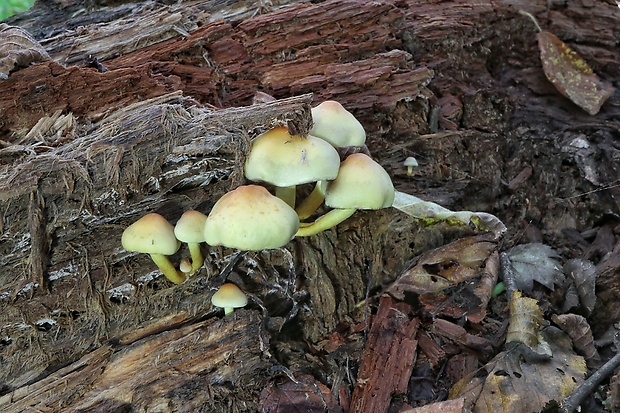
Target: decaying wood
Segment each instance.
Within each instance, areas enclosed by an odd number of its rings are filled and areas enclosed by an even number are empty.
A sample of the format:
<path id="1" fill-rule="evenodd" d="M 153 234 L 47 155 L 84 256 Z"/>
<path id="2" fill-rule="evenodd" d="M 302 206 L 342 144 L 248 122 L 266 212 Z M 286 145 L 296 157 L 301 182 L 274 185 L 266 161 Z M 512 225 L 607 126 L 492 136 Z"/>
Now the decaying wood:
<path id="1" fill-rule="evenodd" d="M 65 412 L 124 411 L 128 409 L 188 412 L 209 408 L 213 411 L 226 410 L 233 412 L 255 410 L 256 404 L 245 405 L 239 404 L 236 388 L 243 383 L 245 393 L 253 393 L 256 399 L 269 378 L 269 369 L 275 365 L 268 352 L 269 343 L 262 326 L 262 321 L 257 312 L 241 310 L 230 316 L 220 319 L 211 318 L 204 321 L 196 320 L 182 314 L 159 321 L 154 325 L 110 341 L 73 363 L 34 383 L 0 397 L 0 408 L 6 412 L 41 411 Z M 247 386 L 251 380 L 253 390 Z"/>
<path id="2" fill-rule="evenodd" d="M 454 209 L 486 210 L 511 223 L 507 243 L 520 242 L 525 227 L 536 226 L 544 236 L 561 243 L 565 228 L 581 232 L 620 212 L 620 196 L 617 141 L 618 93 L 610 98 L 596 117 L 589 117 L 553 90 L 539 67 L 534 30 L 516 13 L 520 7 L 536 15 L 545 27 L 568 43 L 606 80 L 619 80 L 620 51 L 614 30 L 620 11 L 615 5 L 604 1 L 563 3 L 482 1 L 345 1 L 305 2 L 191 1 L 165 5 L 154 2 L 95 5 L 87 11 L 81 1 L 40 1 L 31 11 L 8 22 L 26 29 L 43 45 L 53 60 L 12 72 L 0 85 L 0 342 L 0 400 L 8 410 L 34 402 L 68 409 L 78 406 L 87 411 L 173 406 L 179 410 L 208 405 L 211 411 L 255 409 L 259 390 L 267 386 L 271 361 L 253 334 L 294 337 L 301 349 L 290 365 L 323 355 L 307 354 L 302 342 L 313 343 L 340 326 L 369 294 L 394 281 L 412 257 L 470 232 L 448 227 L 424 227 L 394 210 L 362 212 L 326 234 L 293 242 L 284 249 L 247 254 L 230 275 L 257 299 L 234 320 L 203 318 L 211 310 L 212 276 L 225 268 L 234 252 L 220 248 L 209 248 L 206 267 L 182 286 L 169 286 L 146 256 L 125 253 L 118 244 L 122 230 L 145 211 L 159 211 L 173 223 L 186 208 L 208 211 L 219 196 L 244 181 L 241 170 L 252 137 L 272 126 L 283 123 L 303 134 L 309 129 L 309 105 L 328 98 L 338 99 L 358 116 L 367 131 L 370 151 L 388 170 L 398 188 Z M 145 348 L 165 358 L 176 343 L 186 346 L 189 363 L 165 369 L 160 381 L 126 378 L 115 374 L 137 368 L 131 354 L 156 361 Z M 609 323 L 619 317 L 617 249 L 599 265 L 601 312 Z M 197 353 L 224 339 L 210 329 L 218 323 L 237 334 L 228 344 L 236 356 L 226 361 Z M 419 330 L 420 348 L 436 367 L 450 357 L 426 331 Z M 189 321 L 143 334 L 134 330 L 152 320 L 164 320 L 185 310 Z M 328 385 L 343 367 L 319 363 L 314 373 Z M 414 177 L 407 176 L 401 161 L 412 154 L 421 162 Z M 259 91 L 275 97 L 277 102 L 247 107 Z M 255 361 L 254 372 L 243 373 L 236 357 Z M 236 378 L 237 396 L 230 395 L 231 381 L 218 382 L 219 376 Z M 108 398 L 104 386 L 118 386 L 119 394 Z M 195 343 L 178 336 L 183 330 L 199 340 Z M 347 355 L 346 369 L 355 369 L 357 361 Z M 491 276 L 478 286 L 486 295 Z M 392 403 L 388 394 L 380 395 L 382 406 Z M 370 368 L 359 379 L 378 374 Z M 354 406 L 364 400 L 357 389 Z M 496 274 L 489 259 L 485 271 Z M 472 338 L 456 334 L 455 341 Z M 184 248 L 172 260 L 187 254 Z"/>
<path id="3" fill-rule="evenodd" d="M 420 322 L 412 313 L 412 308 L 408 304 L 395 302 L 390 296 L 383 296 L 380 300 L 379 307 L 368 336 L 368 340 L 357 377 L 357 381 L 351 399 L 351 411 L 358 412 L 384 412 L 388 410 L 391 400 L 394 395 L 406 393 L 412 370 L 416 360 L 417 341 L 416 336 Z"/>

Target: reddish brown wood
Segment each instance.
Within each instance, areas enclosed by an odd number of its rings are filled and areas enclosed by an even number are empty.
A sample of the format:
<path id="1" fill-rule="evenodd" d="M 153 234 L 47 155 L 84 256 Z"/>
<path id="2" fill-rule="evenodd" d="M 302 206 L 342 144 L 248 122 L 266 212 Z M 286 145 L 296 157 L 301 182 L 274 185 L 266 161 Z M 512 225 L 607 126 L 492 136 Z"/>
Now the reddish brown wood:
<path id="1" fill-rule="evenodd" d="M 417 342 L 416 335 L 420 321 L 412 315 L 412 309 L 407 303 L 397 302 L 388 296 L 381 296 L 378 311 L 371 327 L 353 393 L 351 398 L 350 411 L 359 412 L 378 413 L 387 411 L 393 395 L 406 393 L 409 380 L 416 358 Z"/>

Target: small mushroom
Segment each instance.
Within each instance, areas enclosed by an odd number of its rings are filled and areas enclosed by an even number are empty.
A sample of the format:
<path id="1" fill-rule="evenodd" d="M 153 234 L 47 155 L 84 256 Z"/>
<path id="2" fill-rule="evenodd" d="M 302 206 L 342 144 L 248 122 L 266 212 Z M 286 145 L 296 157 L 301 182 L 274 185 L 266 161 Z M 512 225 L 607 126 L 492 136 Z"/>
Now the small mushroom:
<path id="1" fill-rule="evenodd" d="M 303 138 L 297 135 L 291 135 L 286 127 L 277 127 L 258 136 L 252 143 L 252 147 L 245 163 L 244 169 L 246 178 L 252 181 L 266 182 L 276 186 L 276 195 L 294 209 L 296 194 L 296 186 L 302 184 L 324 180 L 334 179 L 337 175 L 340 162 L 339 155 L 333 147 L 323 140 L 312 136 Z"/>
<path id="2" fill-rule="evenodd" d="M 403 164 L 407 169 L 407 176 L 412 176 L 413 174 L 413 168 L 418 166 L 418 163 L 415 157 L 407 157 L 404 162 Z"/>
<path id="3" fill-rule="evenodd" d="M 225 315 L 229 315 L 237 308 L 245 307 L 248 301 L 245 293 L 234 284 L 230 283 L 224 283 L 212 297 L 211 300 L 212 304 L 217 307 L 224 308 Z"/>
<path id="4" fill-rule="evenodd" d="M 308 236 L 313 235 L 333 227 L 347 219 L 358 209 L 377 209 L 386 208 L 392 205 L 394 198 L 394 186 L 387 172 L 376 162 L 366 155 L 361 153 L 357 153 L 349 156 L 342 162 L 338 176 L 335 180 L 328 182 L 325 189 L 325 204 L 333 209 L 312 223 L 302 224 L 295 236 Z"/>
<path id="5" fill-rule="evenodd" d="M 366 132 L 360 122 L 338 102 L 334 101 L 325 101 L 312 109 L 313 127 L 309 134 L 327 141 L 341 152 L 341 155 L 349 153 L 349 149 L 359 150 L 361 146 L 365 151 Z M 301 220 L 308 218 L 320 207 L 324 200 L 324 190 L 325 182 L 317 182 L 316 186 L 309 196 L 295 209 Z"/>
<path id="6" fill-rule="evenodd" d="M 208 217 L 199 211 L 189 210 L 184 212 L 174 228 L 174 233 L 177 239 L 182 242 L 187 243 L 189 248 L 192 262 L 192 266 L 189 274 L 192 274 L 198 270 L 204 263 L 204 258 L 200 248 L 200 243 L 205 242 L 204 231 L 204 226 L 207 218 Z"/>
<path id="7" fill-rule="evenodd" d="M 299 219 L 295 212 L 287 203 L 271 194 L 264 187 L 255 185 L 247 185 L 238 187 L 222 196 L 214 205 L 204 225 L 204 234 L 207 244 L 214 246 L 222 245 L 230 248 L 255 251 L 282 247 L 288 243 L 294 236 L 299 226 Z"/>
<path id="8" fill-rule="evenodd" d="M 182 258 L 179 265 L 179 270 L 186 276 L 190 274 L 192 271 L 192 265 L 188 258 Z"/>
<path id="9" fill-rule="evenodd" d="M 149 254 L 154 262 L 159 268 L 167 279 L 176 284 L 182 283 L 185 279 L 185 275 L 177 270 L 172 264 L 167 256 L 176 253 L 180 247 L 180 243 L 176 238 L 174 234 L 174 227 L 162 216 L 156 213 L 149 213 L 125 229 L 122 235 L 121 242 L 123 247 L 128 251 L 145 253 Z"/>
<path id="10" fill-rule="evenodd" d="M 361 146 L 365 145 L 366 135 L 364 128 L 358 120 L 338 102 L 334 101 L 325 101 L 311 109 L 313 121 L 313 127 L 309 134 L 325 140 L 338 149 L 351 146 Z"/>

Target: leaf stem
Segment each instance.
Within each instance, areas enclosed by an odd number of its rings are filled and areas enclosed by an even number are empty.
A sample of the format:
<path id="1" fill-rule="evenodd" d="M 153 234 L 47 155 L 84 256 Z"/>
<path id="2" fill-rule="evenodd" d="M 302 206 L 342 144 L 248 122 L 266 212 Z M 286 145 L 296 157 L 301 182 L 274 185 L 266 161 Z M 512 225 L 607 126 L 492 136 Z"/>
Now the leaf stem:
<path id="1" fill-rule="evenodd" d="M 533 15 L 523 10 L 519 10 L 519 12 L 520 14 L 528 17 L 532 20 L 536 27 L 539 32 L 541 32 L 543 31 L 536 19 Z"/>

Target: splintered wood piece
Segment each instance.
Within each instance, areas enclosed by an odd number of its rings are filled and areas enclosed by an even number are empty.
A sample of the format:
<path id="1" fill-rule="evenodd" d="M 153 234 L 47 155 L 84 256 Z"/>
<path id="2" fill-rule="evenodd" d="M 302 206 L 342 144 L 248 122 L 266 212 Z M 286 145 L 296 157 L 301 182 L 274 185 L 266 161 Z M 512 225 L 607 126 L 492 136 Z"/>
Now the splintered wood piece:
<path id="1" fill-rule="evenodd" d="M 546 76 L 559 92 L 591 115 L 597 114 L 603 104 L 614 92 L 614 88 L 610 83 L 602 81 L 579 55 L 553 34 L 542 30 L 537 35 L 543 69 Z"/>
<path id="2" fill-rule="evenodd" d="M 417 341 L 416 336 L 419 325 L 419 319 L 412 317 L 413 310 L 407 303 L 397 302 L 388 296 L 381 296 L 378 310 L 369 333 L 369 337 L 363 355 L 357 379 L 351 400 L 350 411 L 355 412 L 387 412 L 393 394 L 402 394 L 407 392 L 407 387 L 416 358 Z"/>
<path id="3" fill-rule="evenodd" d="M 264 341 L 261 320 L 256 312 L 241 310 L 232 317 L 180 324 L 187 317 L 183 313 L 156 321 L 153 326 L 144 328 L 138 333 L 112 340 L 73 363 L 40 380 L 0 397 L 0 408 L 4 412 L 37 411 L 155 411 L 158 406 L 167 406 L 172 411 L 181 411 L 187 401 L 177 396 L 191 389 L 201 389 L 192 395 L 191 402 L 198 406 L 215 406 L 228 403 L 226 399 L 235 397 L 236 387 L 241 383 L 255 382 L 253 389 L 246 387 L 244 391 L 253 391 L 256 399 L 261 389 L 266 383 L 257 378 L 267 376 L 267 370 L 273 365 L 264 359 L 262 350 L 268 344 Z M 218 393 L 219 403 L 210 396 Z"/>

